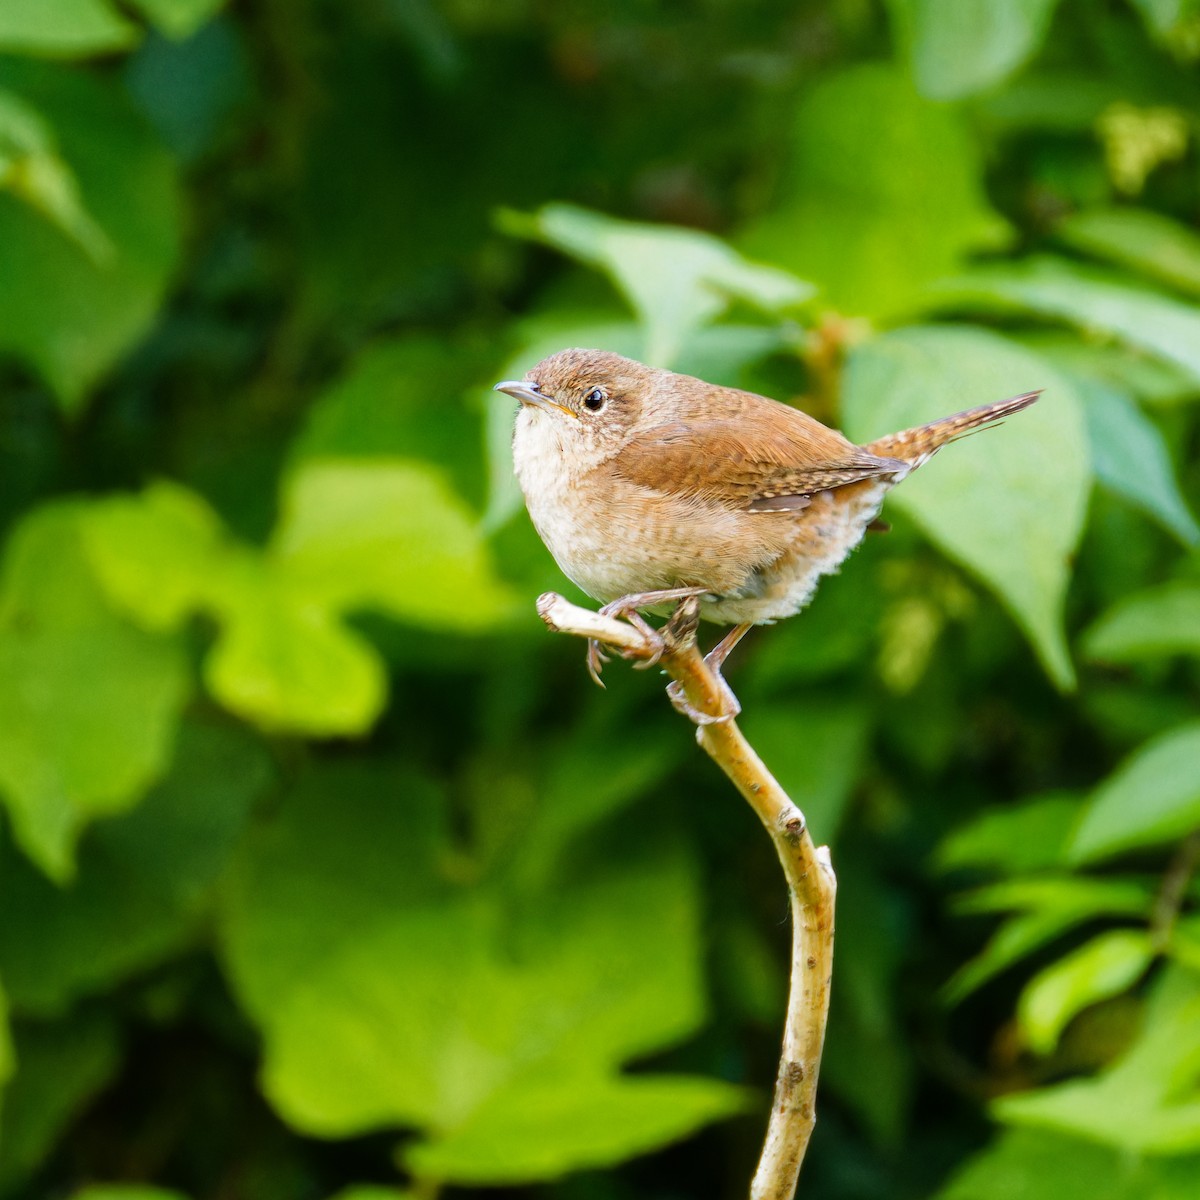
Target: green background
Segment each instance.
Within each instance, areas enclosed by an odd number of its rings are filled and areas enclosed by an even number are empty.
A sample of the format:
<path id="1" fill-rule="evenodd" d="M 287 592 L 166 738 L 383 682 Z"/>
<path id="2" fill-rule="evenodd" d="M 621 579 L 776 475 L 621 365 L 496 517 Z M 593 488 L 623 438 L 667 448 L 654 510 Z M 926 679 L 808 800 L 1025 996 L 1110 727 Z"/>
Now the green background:
<path id="1" fill-rule="evenodd" d="M 860 440 L 1038 387 L 1038 406 L 944 452 L 887 500 L 891 534 L 870 537 L 800 618 L 751 634 L 729 666 L 750 737 L 832 850 L 840 881 L 834 1003 L 803 1200 L 1193 1200 L 1200 1185 L 1200 527 L 1200 5 L 1193 0 L 612 0 L 2 0 L 0 25 L 0 1194 L 6 1200 L 432 1200 L 501 1190 L 532 1200 L 675 1200 L 745 1196 L 764 1125 L 786 991 L 787 905 L 771 845 L 646 674 L 610 664 L 603 693 L 586 678 L 582 643 L 545 632 L 534 598 L 567 586 L 529 526 L 510 472 L 511 401 L 489 390 L 557 348 L 596 345 L 796 402 Z"/>

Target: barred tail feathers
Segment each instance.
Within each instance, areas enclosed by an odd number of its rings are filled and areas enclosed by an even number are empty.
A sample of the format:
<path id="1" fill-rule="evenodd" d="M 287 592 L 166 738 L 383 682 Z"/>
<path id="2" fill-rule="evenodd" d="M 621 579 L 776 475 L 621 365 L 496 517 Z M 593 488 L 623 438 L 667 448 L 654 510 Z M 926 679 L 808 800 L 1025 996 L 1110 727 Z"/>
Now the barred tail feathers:
<path id="1" fill-rule="evenodd" d="M 994 423 L 1033 404 L 1039 397 L 1041 391 L 1033 391 L 1002 401 L 980 406 L 913 428 L 889 435 L 867 444 L 864 449 L 878 456 L 899 459 L 915 468 L 925 461 L 942 446 Z"/>

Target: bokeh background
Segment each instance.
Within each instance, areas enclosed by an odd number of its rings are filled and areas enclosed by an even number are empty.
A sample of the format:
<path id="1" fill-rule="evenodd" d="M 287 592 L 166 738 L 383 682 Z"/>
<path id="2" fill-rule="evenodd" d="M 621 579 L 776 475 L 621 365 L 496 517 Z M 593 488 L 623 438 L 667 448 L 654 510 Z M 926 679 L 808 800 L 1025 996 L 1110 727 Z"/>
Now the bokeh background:
<path id="1" fill-rule="evenodd" d="M 488 389 L 565 345 L 602 346 L 796 402 L 860 440 L 1032 387 L 1046 390 L 1035 409 L 946 450 L 888 500 L 889 535 L 871 536 L 801 617 L 749 637 L 729 667 L 749 735 L 830 845 L 840 880 L 835 986 L 817 1129 L 800 1187 L 806 1200 L 1193 1200 L 1200 1192 L 1200 782 L 1197 402 L 1200 397 L 1200 9 L 1195 0 L 611 0 L 4 0 L 0 5 L 0 1051 L 0 1194 L 10 1200 L 418 1200 L 504 1194 L 538 1200 L 685 1200 L 746 1195 L 775 1070 L 788 952 L 787 904 L 769 842 L 663 699 L 659 678 L 613 663 L 602 693 L 585 676 L 582 643 L 546 633 L 533 612 L 540 591 L 569 588 L 531 530 L 510 476 L 512 402 Z"/>

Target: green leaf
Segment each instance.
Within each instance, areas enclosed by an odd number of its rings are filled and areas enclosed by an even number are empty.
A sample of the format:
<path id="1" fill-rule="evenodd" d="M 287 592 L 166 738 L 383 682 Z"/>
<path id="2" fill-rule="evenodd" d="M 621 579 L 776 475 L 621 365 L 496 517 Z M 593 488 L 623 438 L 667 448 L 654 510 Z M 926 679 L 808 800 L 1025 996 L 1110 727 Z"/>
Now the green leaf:
<path id="1" fill-rule="evenodd" d="M 1078 863 L 1092 862 L 1137 848 L 1169 843 L 1200 826 L 1200 722 L 1192 722 L 1166 732 L 1139 747 L 1094 793 L 1068 850 L 1072 860 Z"/>
<path id="2" fill-rule="evenodd" d="M 80 1012 L 67 1022 L 21 1022 L 15 1031 L 18 1068 L 4 1093 L 3 1115 L 0 1119 L 0 1193 L 6 1194 L 22 1182 L 50 1151 L 60 1132 L 113 1075 L 120 1061 L 117 1033 L 110 1018 L 91 1012 Z"/>
<path id="3" fill-rule="evenodd" d="M 250 813 L 250 806 L 270 778 L 266 753 L 248 734 L 233 729 L 184 723 L 171 772 L 134 811 L 94 826 L 81 846 L 77 876 L 70 889 L 56 888 L 22 861 L 11 848 L 0 843 L 0 912 L 20 914 L 20 919 L 0 922 L 0 969 L 15 1009 L 40 1015 L 61 1013 L 79 996 L 108 987 L 160 961 L 186 943 L 205 914 L 211 892 Z"/>
<path id="4" fill-rule="evenodd" d="M 1200 234 L 1172 219 L 1149 209 L 1127 208 L 1091 209 L 1070 215 L 1056 226 L 1055 234 L 1072 248 L 1144 274 L 1149 278 L 1200 298 Z"/>
<path id="5" fill-rule="evenodd" d="M 1078 925 L 1102 917 L 1147 918 L 1154 900 L 1152 890 L 1130 882 L 1064 877 L 1016 881 L 981 888 L 960 898 L 955 906 L 960 913 L 971 913 L 1022 910 L 1001 925 L 980 954 L 960 967 L 942 989 L 947 1004 L 957 1004 L 994 977 Z"/>
<path id="6" fill-rule="evenodd" d="M 1076 794 L 1054 792 L 1008 807 L 987 809 L 946 836 L 939 845 L 935 857 L 937 868 L 942 872 L 963 868 L 989 868 L 1010 876 L 1058 866 L 1080 806 L 1079 798 Z"/>
<path id="7" fill-rule="evenodd" d="M 1011 1125 L 1047 1129 L 1091 1139 L 1138 1154 L 1178 1154 L 1200 1151 L 1200 1093 L 1196 1087 L 1200 1069 L 1200 977 L 1174 966 L 1160 976 L 1145 1008 L 1140 1035 L 1120 1059 L 1094 1077 L 1001 1098 L 991 1106 L 998 1119 Z"/>
<path id="8" fill-rule="evenodd" d="M 188 693 L 188 674 L 177 642 L 141 631 L 114 614 L 93 576 L 80 537 L 82 505 L 65 503 L 36 510 L 12 535 L 0 574 L 0 787 L 19 843 L 47 874 L 60 881 L 71 876 L 74 843 L 90 819 L 131 808 L 168 764 L 179 713 Z"/>
<path id="9" fill-rule="evenodd" d="M 1200 1158 L 1142 1159 L 1087 1140 L 1040 1129 L 1017 1129 L 1002 1132 L 988 1147 L 973 1156 L 933 1200 L 1192 1200 Z"/>
<path id="10" fill-rule="evenodd" d="M 384 458 L 380 460 L 324 460 L 305 463 L 292 472 L 284 483 L 279 524 L 272 538 L 270 556 L 288 587 L 308 600 L 343 611 L 368 608 L 427 627 L 471 631 L 491 627 L 513 615 L 513 600 L 492 572 L 473 515 L 447 485 L 439 472 L 419 463 Z"/>
<path id="11" fill-rule="evenodd" d="M 787 312 L 809 301 L 815 292 L 811 285 L 777 268 L 750 262 L 712 234 L 678 227 L 627 222 L 566 204 L 552 204 L 529 216 L 510 214 L 504 223 L 510 232 L 544 240 L 576 258 L 604 270 L 628 300 L 646 332 L 645 360 L 656 366 L 672 367 L 688 337 L 720 317 L 734 300 L 741 300 L 772 314 Z"/>
<path id="12" fill-rule="evenodd" d="M 224 6 L 227 0 L 131 0 L 132 6 L 139 11 L 165 35 L 174 39 L 184 39 L 194 34 Z"/>
<path id="13" fill-rule="evenodd" d="M 432 1142 L 419 1143 L 403 1152 L 404 1163 L 416 1176 L 453 1180 L 460 1184 L 513 1184 L 555 1178 L 570 1170 L 606 1167 L 680 1139 L 700 1127 L 730 1115 L 740 1107 L 735 1089 L 715 1081 L 686 1077 L 657 1076 L 652 1078 L 582 1081 L 568 1088 L 555 1083 L 508 1089 L 480 1108 L 464 1126 Z"/>
<path id="14" fill-rule="evenodd" d="M 967 251 L 1003 240 L 1006 226 L 987 204 L 982 184 L 983 166 L 978 142 L 971 136 L 959 112 L 921 98 L 903 72 L 881 64 L 854 66 L 819 81 L 802 99 L 793 130 L 792 151 L 779 200 L 741 239 L 746 252 L 819 284 L 828 303 L 843 312 L 888 318 L 914 310 L 927 284 L 960 267 Z"/>
<path id="15" fill-rule="evenodd" d="M 1076 379 L 1082 398 L 1097 479 L 1152 517 L 1188 547 L 1200 541 L 1200 530 L 1181 493 L 1165 443 L 1159 431 L 1123 393 L 1106 385 L 1085 379 Z"/>
<path id="16" fill-rule="evenodd" d="M 111 496 L 93 504 L 83 515 L 83 541 L 96 574 L 113 601 L 151 630 L 177 629 L 197 606 L 216 592 L 216 581 L 233 567 L 225 560 L 231 557 L 219 518 L 201 497 L 176 484 L 164 481 L 152 484 L 137 496 Z"/>
<path id="17" fill-rule="evenodd" d="M 917 86 L 924 96 L 939 100 L 956 99 L 973 94 L 999 82 L 1019 68 L 1039 49 L 1059 0 L 892 0 L 892 6 L 900 18 Z"/>
<path id="18" fill-rule="evenodd" d="M 1133 347 L 1148 351 L 1184 369 L 1194 382 L 1200 382 L 1200 308 L 1151 289 L 1129 283 L 1124 277 L 1047 256 L 1008 266 L 981 267 L 940 284 L 929 293 L 938 303 L 971 308 L 982 306 L 1003 311 L 1027 312 L 1066 322 L 1093 333 L 1097 331 L 1108 333 Z"/>
<path id="19" fill-rule="evenodd" d="M 268 729 L 287 729 L 317 736 L 359 733 L 370 726 L 385 706 L 387 686 L 383 662 L 371 643 L 343 623 L 347 611 L 370 609 L 426 626 L 471 632 L 491 627 L 511 615 L 511 598 L 493 573 L 472 515 L 432 467 L 388 459 L 304 461 L 286 477 L 280 522 L 267 552 L 254 551 L 227 538 L 215 515 L 200 498 L 174 484 L 154 484 L 138 497 L 115 497 L 95 504 L 86 521 L 87 546 L 98 575 L 112 599 L 151 629 L 170 629 L 198 610 L 215 615 L 221 628 L 202 672 L 212 694 L 232 711 Z"/>
<path id="20" fill-rule="evenodd" d="M 1200 655 L 1200 584 L 1181 581 L 1162 585 L 1125 597 L 1105 612 L 1083 635 L 1080 648 L 1084 656 L 1094 661 L 1122 664 L 1173 655 Z"/>
<path id="21" fill-rule="evenodd" d="M 909 512 L 935 544 L 986 583 L 999 597 L 1025 631 L 1051 677 L 1060 687 L 1071 687 L 1075 677 L 1063 637 L 1061 612 L 1073 554 L 1083 526 L 1090 476 L 1088 450 L 1080 403 L 1072 385 L 1046 362 L 1017 345 L 982 329 L 928 326 L 895 331 L 862 344 L 851 353 L 844 383 L 843 405 L 846 433 L 860 442 L 1025 390 L 1046 389 L 1039 403 L 998 429 L 990 429 L 949 448 L 900 485 L 887 501 Z"/>
<path id="22" fill-rule="evenodd" d="M 1040 971 L 1023 989 L 1017 1009 L 1018 1024 L 1031 1051 L 1044 1055 L 1053 1051 L 1062 1032 L 1073 1018 L 1087 1006 L 1123 993 L 1137 982 L 1156 956 L 1150 935 L 1143 931 L 1113 930 L 1098 936 Z"/>
<path id="23" fill-rule="evenodd" d="M 140 34 L 137 26 L 122 17 L 104 0 L 5 0 L 0 9 L 0 51 L 68 58 L 81 57 L 127 49 L 136 44 Z"/>
<path id="24" fill-rule="evenodd" d="M 388 690 L 382 659 L 366 639 L 345 626 L 335 612 L 320 601 L 303 597 L 255 563 L 247 563 L 244 570 L 230 573 L 217 606 L 223 618 L 222 630 L 203 667 L 204 680 L 212 693 L 228 709 L 268 730 L 288 730 L 316 737 L 354 734 L 369 728 L 383 710 Z"/>
<path id="25" fill-rule="evenodd" d="M 406 1152 L 413 1166 L 449 1181 L 553 1177 L 580 1165 L 608 1162 L 679 1136 L 743 1105 L 743 1092 L 715 1081 L 619 1075 L 619 1064 L 689 1036 L 704 1020 L 693 871 L 681 849 L 661 843 L 630 849 L 617 874 L 578 874 L 513 907 L 487 884 L 451 884 L 442 803 L 431 787 L 394 769 L 312 776 L 252 847 L 232 891 L 221 939 L 231 980 L 266 1039 L 264 1086 L 273 1104 L 297 1129 L 331 1138 L 398 1124 L 419 1126 L 426 1138 Z M 564 1113 L 588 1118 L 567 1131 Z M 675 1116 L 649 1112 L 659 1102 Z"/>
<path id="26" fill-rule="evenodd" d="M 96 264 L 102 266 L 110 262 L 114 251 L 111 243 L 84 205 L 75 175 L 60 155 L 52 129 L 36 110 L 12 92 L 0 90 L 0 187 L 27 204 L 75 242 Z"/>
<path id="27" fill-rule="evenodd" d="M 157 313 L 179 253 L 180 221 L 174 165 L 117 89 L 87 74 L 11 61 L 0 65 L 0 88 L 13 88 L 42 113 L 57 135 L 62 157 L 77 177 L 82 205 L 111 244 L 112 252 L 101 263 L 14 197 L 0 194 L 0 277 L 7 284 L 0 292 L 0 348 L 21 357 L 43 376 L 68 412 L 79 410 L 90 387 L 145 333 Z"/>

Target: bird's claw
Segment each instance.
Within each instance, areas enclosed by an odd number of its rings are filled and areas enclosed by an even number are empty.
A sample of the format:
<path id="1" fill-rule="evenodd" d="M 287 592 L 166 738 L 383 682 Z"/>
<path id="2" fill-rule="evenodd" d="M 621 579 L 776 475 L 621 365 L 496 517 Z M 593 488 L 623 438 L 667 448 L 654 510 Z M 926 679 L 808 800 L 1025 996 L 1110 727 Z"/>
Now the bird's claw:
<path id="1" fill-rule="evenodd" d="M 616 649 L 622 658 L 634 661 L 634 669 L 647 670 L 657 665 L 665 653 L 678 646 L 685 637 L 693 633 L 698 622 L 698 597 L 705 593 L 699 588 L 680 588 L 656 592 L 631 594 L 605 604 L 598 610 L 601 616 L 626 620 L 641 636 L 649 650 Z M 660 603 L 672 599 L 681 601 L 662 631 L 650 625 L 639 610 L 643 605 Z M 589 673 L 598 686 L 604 687 L 601 677 L 603 664 L 611 659 L 601 649 L 601 643 L 595 639 L 588 639 L 587 664 Z"/>
<path id="2" fill-rule="evenodd" d="M 687 698 L 681 682 L 677 680 L 671 682 L 666 689 L 668 698 L 675 709 L 698 726 L 705 726 L 728 723 L 740 714 L 741 708 L 736 698 L 720 676 L 717 676 L 722 692 L 722 712 L 716 715 L 702 711 L 693 706 Z"/>

